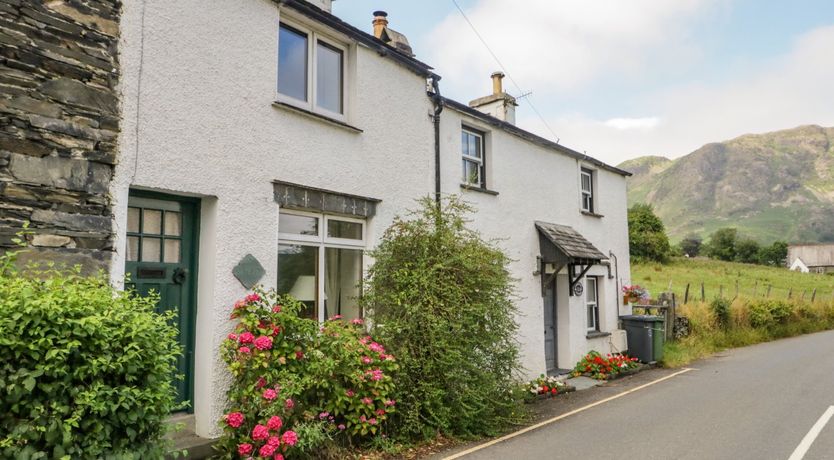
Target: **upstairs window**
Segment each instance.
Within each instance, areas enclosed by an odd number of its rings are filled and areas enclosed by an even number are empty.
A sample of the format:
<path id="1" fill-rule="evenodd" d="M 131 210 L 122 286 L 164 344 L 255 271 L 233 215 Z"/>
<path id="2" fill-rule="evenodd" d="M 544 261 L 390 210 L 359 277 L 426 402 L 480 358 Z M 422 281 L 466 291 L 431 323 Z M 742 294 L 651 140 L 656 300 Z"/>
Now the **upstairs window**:
<path id="1" fill-rule="evenodd" d="M 345 48 L 320 36 L 314 32 L 281 23 L 279 28 L 278 49 L 278 76 L 277 89 L 280 101 L 339 119 L 344 118 L 345 68 Z"/>
<path id="2" fill-rule="evenodd" d="M 463 184 L 486 189 L 485 174 L 484 134 L 470 129 L 464 128 L 462 131 L 461 141 L 462 147 L 462 180 Z"/>
<path id="3" fill-rule="evenodd" d="M 580 176 L 581 182 L 581 210 L 590 213 L 595 213 L 594 199 L 593 178 L 594 173 L 592 170 L 585 168 L 581 168 Z"/>

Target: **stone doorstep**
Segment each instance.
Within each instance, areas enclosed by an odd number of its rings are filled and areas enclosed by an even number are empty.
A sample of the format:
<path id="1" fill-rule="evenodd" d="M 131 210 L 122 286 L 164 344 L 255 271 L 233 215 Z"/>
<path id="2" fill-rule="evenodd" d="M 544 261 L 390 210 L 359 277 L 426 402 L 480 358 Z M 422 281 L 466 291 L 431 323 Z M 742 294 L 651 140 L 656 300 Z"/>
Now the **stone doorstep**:
<path id="1" fill-rule="evenodd" d="M 195 419 L 193 414 L 181 413 L 172 415 L 167 422 L 172 425 L 181 423 L 185 425 L 181 430 L 170 433 L 165 437 L 174 441 L 172 452 L 187 451 L 186 459 L 204 459 L 209 458 L 217 453 L 213 449 L 214 439 L 204 438 L 196 435 L 195 430 Z M 172 454 L 166 458 L 174 458 Z"/>

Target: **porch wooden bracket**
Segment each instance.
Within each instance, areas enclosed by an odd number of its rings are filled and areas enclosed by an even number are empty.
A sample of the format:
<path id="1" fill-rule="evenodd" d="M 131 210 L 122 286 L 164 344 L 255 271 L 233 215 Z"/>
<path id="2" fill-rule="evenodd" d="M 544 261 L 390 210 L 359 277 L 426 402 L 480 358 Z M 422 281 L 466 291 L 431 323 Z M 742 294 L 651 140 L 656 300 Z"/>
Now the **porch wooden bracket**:
<path id="1" fill-rule="evenodd" d="M 551 285 L 555 279 L 558 273 L 564 266 L 563 265 L 556 267 L 553 273 L 549 275 L 546 274 L 546 267 L 547 263 L 540 258 L 539 259 L 540 266 L 539 269 L 539 274 L 541 274 L 542 283 L 541 286 L 541 293 L 542 297 L 546 297 L 546 292 L 547 286 Z"/>
<path id="2" fill-rule="evenodd" d="M 569 286 L 569 296 L 574 296 L 573 292 L 574 287 L 584 276 L 588 272 L 592 266 L 591 264 L 584 265 L 572 264 L 568 264 Z M 575 275 L 576 270 L 575 270 L 577 266 L 581 268 L 581 272 L 577 275 Z"/>

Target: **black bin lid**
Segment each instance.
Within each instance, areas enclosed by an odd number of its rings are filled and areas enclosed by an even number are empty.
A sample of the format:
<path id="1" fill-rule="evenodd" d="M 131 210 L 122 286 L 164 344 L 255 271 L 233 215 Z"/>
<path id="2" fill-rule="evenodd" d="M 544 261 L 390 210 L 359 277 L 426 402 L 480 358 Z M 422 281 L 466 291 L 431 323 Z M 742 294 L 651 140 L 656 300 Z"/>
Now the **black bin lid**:
<path id="1" fill-rule="evenodd" d="M 620 317 L 621 320 L 643 322 L 652 322 L 663 321 L 665 317 L 653 315 L 625 315 Z"/>

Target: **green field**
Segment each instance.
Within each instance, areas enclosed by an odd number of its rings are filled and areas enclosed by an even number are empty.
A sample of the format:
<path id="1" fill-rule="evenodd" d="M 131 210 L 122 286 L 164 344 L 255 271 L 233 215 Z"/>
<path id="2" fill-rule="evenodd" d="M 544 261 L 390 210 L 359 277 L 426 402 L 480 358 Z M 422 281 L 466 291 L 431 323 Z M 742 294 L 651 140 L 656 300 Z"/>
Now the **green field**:
<path id="1" fill-rule="evenodd" d="M 791 272 L 786 269 L 697 258 L 689 259 L 677 258 L 666 264 L 649 263 L 632 265 L 631 274 L 632 283 L 648 288 L 653 298 L 662 292 L 670 291 L 675 293 L 679 304 L 683 303 L 686 286 L 690 284 L 689 297 L 690 301 L 699 301 L 701 297 L 701 286 L 703 282 L 706 301 L 718 297 L 722 290 L 725 297 L 730 298 L 736 297 L 736 285 L 740 297 L 764 297 L 767 293 L 770 285 L 770 297 L 785 299 L 790 292 L 794 299 L 803 298 L 809 302 L 816 288 L 816 301 L 834 299 L 834 276 L 817 274 Z"/>

